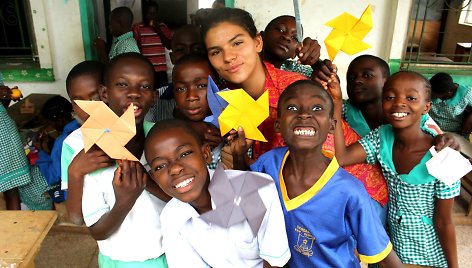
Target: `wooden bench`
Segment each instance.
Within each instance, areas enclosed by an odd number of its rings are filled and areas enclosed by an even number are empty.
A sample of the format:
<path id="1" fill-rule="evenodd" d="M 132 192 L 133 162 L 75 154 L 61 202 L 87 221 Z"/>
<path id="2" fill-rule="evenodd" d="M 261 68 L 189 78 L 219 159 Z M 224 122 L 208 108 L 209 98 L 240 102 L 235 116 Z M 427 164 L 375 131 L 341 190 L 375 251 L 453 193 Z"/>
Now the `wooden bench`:
<path id="1" fill-rule="evenodd" d="M 17 268 L 35 268 L 34 260 L 39 250 L 42 242 L 57 218 L 57 213 L 54 211 L 0 211 L 0 267 Z"/>

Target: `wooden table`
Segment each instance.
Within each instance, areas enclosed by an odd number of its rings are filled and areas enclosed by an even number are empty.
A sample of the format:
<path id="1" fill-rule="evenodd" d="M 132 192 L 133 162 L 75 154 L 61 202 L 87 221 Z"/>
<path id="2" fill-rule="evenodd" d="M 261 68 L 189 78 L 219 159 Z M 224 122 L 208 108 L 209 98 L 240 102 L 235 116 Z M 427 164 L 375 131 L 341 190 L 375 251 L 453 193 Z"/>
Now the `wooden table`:
<path id="1" fill-rule="evenodd" d="M 0 211 L 0 267 L 16 268 L 31 267 L 35 267 L 34 260 L 40 248 L 42 242 L 57 218 L 57 213 L 54 211 Z"/>

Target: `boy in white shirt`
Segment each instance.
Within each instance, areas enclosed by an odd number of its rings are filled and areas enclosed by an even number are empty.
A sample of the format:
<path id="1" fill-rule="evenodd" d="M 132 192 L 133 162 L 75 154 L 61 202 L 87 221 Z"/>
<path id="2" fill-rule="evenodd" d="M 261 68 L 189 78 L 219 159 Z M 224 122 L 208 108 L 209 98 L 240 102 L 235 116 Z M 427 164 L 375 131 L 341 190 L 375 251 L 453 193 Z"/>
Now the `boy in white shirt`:
<path id="1" fill-rule="evenodd" d="M 151 169 L 151 176 L 166 193 L 174 198 L 166 205 L 161 215 L 161 220 L 164 246 L 169 267 L 282 267 L 287 263 L 290 257 L 282 210 L 275 186 L 271 178 L 265 174 L 252 172 L 229 170 L 224 171 L 220 166 L 215 172 L 207 169 L 206 165 L 211 158 L 210 148 L 208 144 L 203 144 L 199 135 L 186 122 L 177 120 L 164 120 L 156 123 L 147 136 L 145 147 L 145 155 Z M 209 189 L 222 180 L 231 181 L 244 174 L 248 175 L 248 179 L 261 180 L 266 185 L 257 189 L 257 193 L 266 209 L 262 216 L 262 222 L 255 227 L 257 231 L 253 231 L 253 221 L 244 219 L 226 227 L 211 222 L 204 216 L 210 213 L 221 212 L 220 201 L 216 199 L 218 195 L 212 195 Z M 244 196 L 236 196 L 234 209 L 240 209 L 239 205 L 246 201 Z"/>

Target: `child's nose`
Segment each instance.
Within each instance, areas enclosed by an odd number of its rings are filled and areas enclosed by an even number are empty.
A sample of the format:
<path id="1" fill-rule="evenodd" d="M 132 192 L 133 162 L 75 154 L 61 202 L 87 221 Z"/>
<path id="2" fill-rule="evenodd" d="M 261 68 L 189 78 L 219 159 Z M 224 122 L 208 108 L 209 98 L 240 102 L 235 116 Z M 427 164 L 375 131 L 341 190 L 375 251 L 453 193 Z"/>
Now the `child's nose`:
<path id="1" fill-rule="evenodd" d="M 302 110 L 302 111 L 299 112 L 298 117 L 300 119 L 306 119 L 311 118 L 311 114 L 307 112 Z"/>
<path id="2" fill-rule="evenodd" d="M 190 101 L 194 101 L 198 99 L 197 89 L 193 86 L 191 87 L 190 87 L 187 93 L 187 100 Z"/>
<path id="3" fill-rule="evenodd" d="M 178 175 L 182 172 L 183 168 L 182 165 L 181 165 L 177 162 L 172 162 L 174 163 L 170 163 L 170 167 L 169 169 L 171 173 L 171 175 Z"/>
<path id="4" fill-rule="evenodd" d="M 127 93 L 128 97 L 133 98 L 139 98 L 141 95 L 141 91 L 139 86 L 135 86 L 131 85 L 128 88 L 128 89 Z"/>

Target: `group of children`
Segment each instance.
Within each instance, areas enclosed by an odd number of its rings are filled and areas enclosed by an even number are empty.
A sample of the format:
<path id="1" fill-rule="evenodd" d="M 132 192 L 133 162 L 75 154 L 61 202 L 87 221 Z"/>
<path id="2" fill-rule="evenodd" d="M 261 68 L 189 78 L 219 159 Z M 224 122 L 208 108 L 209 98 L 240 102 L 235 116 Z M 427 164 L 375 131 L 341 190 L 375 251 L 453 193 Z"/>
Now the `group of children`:
<path id="1" fill-rule="evenodd" d="M 313 39 L 296 40 L 295 18 L 283 15 L 270 22 L 263 33 L 258 33 L 250 14 L 240 9 L 219 8 L 209 13 L 201 21 L 201 27 L 189 27 L 175 33 L 171 43 L 174 67 L 171 84 L 156 91 L 156 67 L 143 55 L 132 52 L 117 54 L 105 65 L 92 61 L 79 62 L 68 74 L 66 86 L 75 114 L 75 128 L 62 143 L 54 144 L 61 147 L 61 172 L 62 188 L 67 190 L 67 209 L 72 220 L 78 224 L 83 220 L 99 244 L 99 267 L 282 267 L 287 264 L 291 267 L 359 267 L 359 261 L 378 264 L 383 267 L 403 267 L 401 263 L 437 267 L 458 267 L 454 228 L 451 217 L 453 198 L 459 194 L 460 182 L 449 187 L 427 173 L 425 162 L 432 157 L 428 149 L 435 144 L 437 151 L 455 141 L 443 139 L 428 116 L 432 106 L 432 86 L 426 78 L 414 72 L 400 72 L 390 76 L 388 64 L 377 56 L 365 55 L 354 59 L 347 71 L 348 102 L 343 100 L 334 64 L 319 61 L 319 44 Z M 211 114 L 206 96 L 210 76 L 221 87 L 242 88 L 256 100 L 267 90 L 269 94 L 269 116 L 259 128 L 269 142 L 265 143 L 246 139 L 242 127 L 232 131 L 223 139 L 215 127 L 202 121 Z M 112 160 L 96 145 L 85 153 L 81 130 L 76 128 L 89 117 L 73 102 L 77 100 L 102 100 L 120 117 L 132 103 L 135 108 L 136 134 L 125 146 L 140 161 Z M 213 224 L 200 216 L 218 208 L 222 204 L 209 192 L 215 183 L 227 176 L 232 184 L 245 174 L 253 174 L 268 182 L 256 190 L 266 209 L 255 233 L 248 220 L 226 225 Z M 145 121 L 152 106 L 157 114 L 157 107 L 165 100 L 155 100 L 167 91 L 173 118 L 152 123 Z M 447 95 L 433 95 L 445 100 L 456 94 L 468 95 L 457 88 L 450 87 Z M 246 200 L 244 196 L 238 196 L 234 201 L 235 207 Z M 345 171 L 342 167 L 361 163 L 365 165 Z M 280 70 L 284 65 L 302 74 Z M 224 176 L 218 164 L 225 167 Z M 299 61 L 290 60 L 297 55 Z"/>

